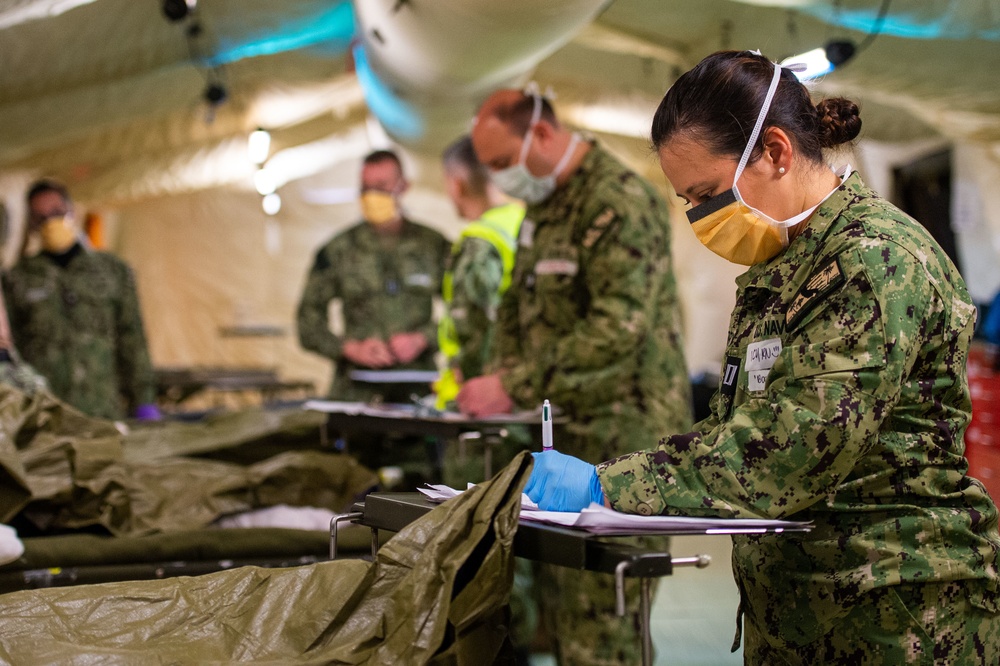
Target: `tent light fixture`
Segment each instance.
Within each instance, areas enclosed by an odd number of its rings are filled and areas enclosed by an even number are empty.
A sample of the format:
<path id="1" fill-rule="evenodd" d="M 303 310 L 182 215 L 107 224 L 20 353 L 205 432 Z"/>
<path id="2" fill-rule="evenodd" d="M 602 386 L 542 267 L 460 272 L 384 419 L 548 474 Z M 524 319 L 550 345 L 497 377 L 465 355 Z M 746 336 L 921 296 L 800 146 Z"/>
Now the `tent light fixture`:
<path id="1" fill-rule="evenodd" d="M 827 43 L 825 47 L 816 48 L 798 55 L 792 56 L 783 60 L 781 64 L 785 66 L 794 64 L 805 65 L 805 70 L 793 72 L 800 81 L 811 80 L 828 74 L 851 59 L 857 50 L 853 42 L 845 40 L 835 40 Z"/>
<path id="2" fill-rule="evenodd" d="M 872 31 L 858 44 L 848 39 L 835 39 L 827 42 L 824 47 L 815 49 L 799 55 L 793 56 L 782 61 L 781 65 L 806 64 L 806 70 L 794 72 L 800 81 L 812 79 L 829 73 L 849 61 L 857 54 L 868 48 L 881 32 L 892 0 L 882 0 Z"/>
<path id="3" fill-rule="evenodd" d="M 212 82 L 207 85 L 203 92 L 203 98 L 212 106 L 217 106 L 223 103 L 228 96 L 228 92 L 222 84 L 218 82 Z"/>
<path id="4" fill-rule="evenodd" d="M 257 192 L 263 196 L 273 194 L 277 188 L 277 184 L 275 175 L 265 167 L 256 171 L 254 175 L 254 185 Z"/>
<path id="5" fill-rule="evenodd" d="M 162 6 L 162 10 L 167 19 L 172 22 L 178 22 L 183 20 L 189 16 L 195 9 L 197 4 L 197 0 L 163 0 Z"/>
<path id="6" fill-rule="evenodd" d="M 271 216 L 275 215 L 280 211 L 282 203 L 280 195 L 274 192 L 265 195 L 262 200 L 262 206 L 265 213 Z"/>
<path id="7" fill-rule="evenodd" d="M 257 128 L 255 131 L 251 132 L 248 138 L 248 154 L 251 162 L 257 165 L 261 165 L 268 160 L 270 149 L 271 137 L 269 132 L 261 128 Z"/>

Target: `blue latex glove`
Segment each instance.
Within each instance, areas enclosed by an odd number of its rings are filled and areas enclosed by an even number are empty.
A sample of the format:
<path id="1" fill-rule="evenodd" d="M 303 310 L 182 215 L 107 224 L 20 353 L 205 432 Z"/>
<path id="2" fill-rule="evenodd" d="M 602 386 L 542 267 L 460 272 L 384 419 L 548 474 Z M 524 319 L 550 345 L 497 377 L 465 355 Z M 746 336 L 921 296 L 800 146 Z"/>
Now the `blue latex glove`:
<path id="1" fill-rule="evenodd" d="M 595 466 L 579 459 L 553 450 L 533 454 L 534 464 L 530 477 L 524 492 L 543 510 L 573 512 L 577 512 L 587 507 L 593 502 L 604 505 L 603 489 L 598 478 Z"/>
<path id="2" fill-rule="evenodd" d="M 134 416 L 137 420 L 144 421 L 159 421 L 162 417 L 161 413 L 155 404 L 144 404 L 138 406 L 135 410 Z"/>

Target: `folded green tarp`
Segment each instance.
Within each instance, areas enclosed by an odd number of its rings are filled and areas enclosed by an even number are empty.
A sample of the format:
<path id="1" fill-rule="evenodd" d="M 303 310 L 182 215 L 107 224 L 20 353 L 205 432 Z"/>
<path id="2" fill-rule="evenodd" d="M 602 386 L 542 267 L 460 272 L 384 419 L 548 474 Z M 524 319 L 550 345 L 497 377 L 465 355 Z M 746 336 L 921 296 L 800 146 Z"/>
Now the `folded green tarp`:
<path id="1" fill-rule="evenodd" d="M 320 507 L 339 512 L 378 482 L 376 476 L 349 456 L 308 451 L 290 451 L 247 466 L 219 461 L 179 457 L 176 451 L 203 452 L 213 446 L 232 446 L 240 439 L 275 431 L 283 423 L 296 430 L 308 425 L 296 415 L 288 415 L 291 422 L 261 414 L 231 418 L 199 428 L 184 424 L 158 426 L 152 434 L 123 436 L 113 422 L 88 417 L 42 391 L 29 395 L 0 383 L 0 521 L 6 522 L 19 512 L 40 530 L 67 529 L 102 526 L 115 535 L 136 535 L 202 528 L 224 515 L 279 504 Z"/>
<path id="2" fill-rule="evenodd" d="M 520 507 L 520 495 L 531 466 L 531 457 L 523 453 L 493 479 L 438 507 L 404 529 L 381 549 L 374 564 L 349 559 L 287 569 L 244 568 L 191 578 L 108 584 L 0 595 L 0 657 L 8 663 L 55 664 L 195 664 L 243 662 L 262 664 L 428 664 L 481 665 L 494 663 L 506 648 L 506 605 L 512 581 L 513 543 Z"/>

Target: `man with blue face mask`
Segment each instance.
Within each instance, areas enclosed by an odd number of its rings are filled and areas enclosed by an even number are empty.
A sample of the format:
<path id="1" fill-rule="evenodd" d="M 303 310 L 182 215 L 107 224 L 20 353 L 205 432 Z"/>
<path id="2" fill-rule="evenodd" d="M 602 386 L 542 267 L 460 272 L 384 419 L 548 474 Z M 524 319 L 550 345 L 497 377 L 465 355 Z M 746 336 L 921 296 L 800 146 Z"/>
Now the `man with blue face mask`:
<path id="1" fill-rule="evenodd" d="M 537 94 L 503 89 L 490 96 L 479 111 L 472 133 L 473 146 L 497 186 L 529 204 L 520 231 L 512 281 L 498 309 L 492 358 L 484 376 L 467 380 L 456 401 L 463 412 L 478 416 L 538 407 L 546 398 L 559 408 L 571 424 L 555 443 L 557 449 L 594 463 L 631 451 L 670 428 L 690 424 L 689 387 L 680 336 L 680 316 L 670 253 L 670 232 L 666 206 L 653 188 L 597 144 L 560 125 L 549 103 Z M 635 664 L 640 658 L 636 617 L 615 617 L 613 577 L 552 567 L 539 575 L 543 611 L 557 643 L 557 653 L 561 664 Z"/>

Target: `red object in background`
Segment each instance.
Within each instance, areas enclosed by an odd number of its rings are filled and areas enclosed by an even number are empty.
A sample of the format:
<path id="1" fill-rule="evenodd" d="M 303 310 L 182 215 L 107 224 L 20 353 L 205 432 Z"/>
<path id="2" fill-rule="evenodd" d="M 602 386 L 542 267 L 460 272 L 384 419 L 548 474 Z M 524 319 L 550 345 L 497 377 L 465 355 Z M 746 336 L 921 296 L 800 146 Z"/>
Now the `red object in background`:
<path id="1" fill-rule="evenodd" d="M 90 242 L 91 247 L 101 250 L 105 249 L 104 226 L 104 221 L 101 214 L 93 212 L 88 212 L 84 219 L 84 231 Z"/>
<path id="2" fill-rule="evenodd" d="M 966 456 L 969 462 L 969 475 L 982 481 L 995 501 L 1000 501 L 1000 372 L 997 368 L 1000 352 L 996 346 L 977 341 L 971 346 L 968 364 L 968 374 L 972 403 L 972 419 L 965 436 Z"/>

